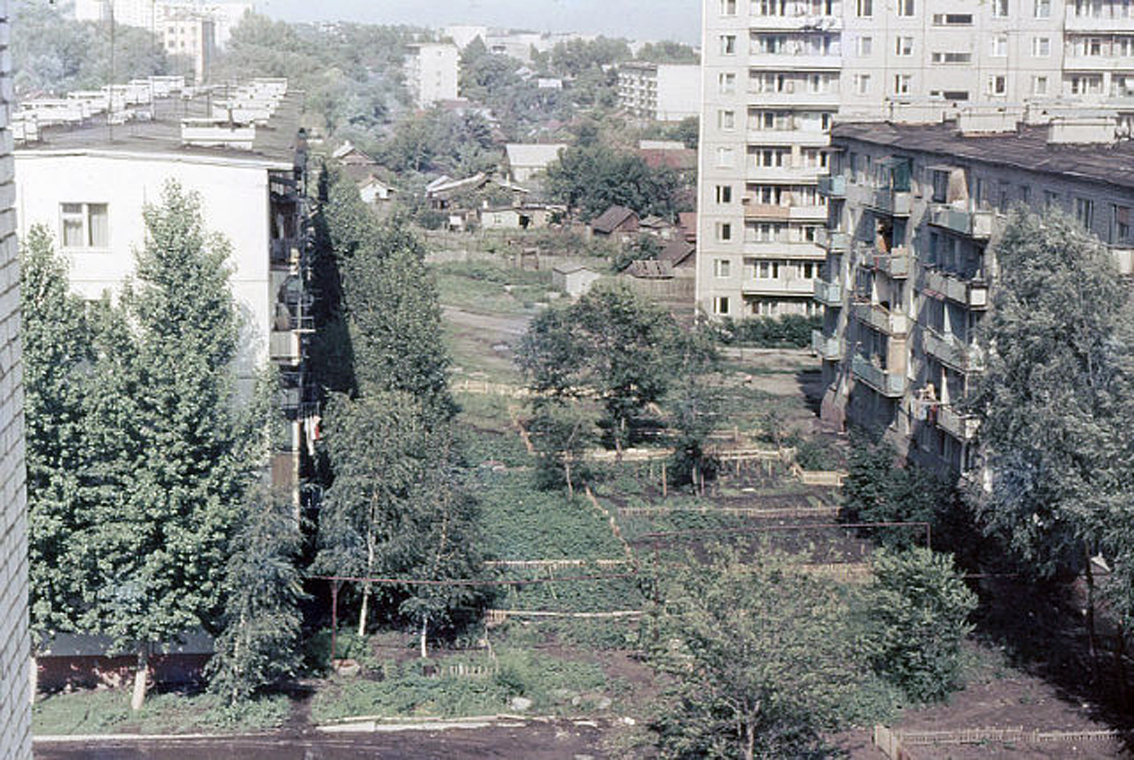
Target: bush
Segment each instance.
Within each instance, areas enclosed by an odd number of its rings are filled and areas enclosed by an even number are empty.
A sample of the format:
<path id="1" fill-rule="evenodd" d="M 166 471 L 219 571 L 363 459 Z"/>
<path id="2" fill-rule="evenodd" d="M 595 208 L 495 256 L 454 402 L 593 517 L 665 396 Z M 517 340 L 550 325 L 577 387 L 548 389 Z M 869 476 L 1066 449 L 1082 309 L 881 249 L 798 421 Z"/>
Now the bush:
<path id="1" fill-rule="evenodd" d="M 448 217 L 444 213 L 433 210 L 423 210 L 416 214 L 415 221 L 423 228 L 429 230 L 440 230 L 447 222 Z"/>
<path id="2" fill-rule="evenodd" d="M 874 579 L 866 591 L 868 619 L 867 649 L 875 671 L 903 690 L 910 699 L 923 702 L 943 700 L 960 685 L 960 644 L 973 628 L 967 619 L 977 606 L 977 596 L 968 589 L 954 569 L 951 556 L 934 552 L 923 547 L 900 552 L 879 550 L 872 559 Z"/>
<path id="3" fill-rule="evenodd" d="M 822 316 L 788 315 L 776 318 L 766 317 L 749 318 L 737 321 L 731 320 L 724 320 L 718 328 L 718 339 L 728 345 L 744 345 L 769 348 L 808 348 L 811 342 L 811 331 L 822 328 Z"/>

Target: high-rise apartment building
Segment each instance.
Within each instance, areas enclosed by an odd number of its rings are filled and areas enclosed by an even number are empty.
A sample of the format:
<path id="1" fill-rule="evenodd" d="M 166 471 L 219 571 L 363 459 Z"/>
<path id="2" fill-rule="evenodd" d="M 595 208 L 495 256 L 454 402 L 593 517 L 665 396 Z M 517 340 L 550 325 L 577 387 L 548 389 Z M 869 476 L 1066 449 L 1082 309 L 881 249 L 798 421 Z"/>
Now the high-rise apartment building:
<path id="1" fill-rule="evenodd" d="M 14 203 L 14 166 L 10 153 L 13 142 L 9 125 L 11 102 L 2 102 L 0 106 L 0 176 L 0 282 L 4 283 L 0 297 L 0 499 L 0 760 L 31 760 L 29 684 L 30 644 L 28 628 L 28 569 L 21 355 L 19 335 L 19 270 Z M 0 1 L 0 93 L 11 93 L 10 59 L 6 49 L 9 38 L 9 1 Z"/>
<path id="2" fill-rule="evenodd" d="M 1134 3 L 1125 0 L 843 0 L 704 0 L 697 301 L 702 311 L 720 318 L 815 313 L 823 307 L 810 298 L 825 253 L 827 198 L 821 191 L 828 168 L 828 131 L 837 118 L 932 122 L 970 109 L 1051 110 L 1083 105 L 1134 114 Z"/>
<path id="3" fill-rule="evenodd" d="M 628 113 L 636 118 L 653 121 L 674 122 L 698 115 L 700 106 L 701 76 L 700 67 L 696 65 L 673 65 L 638 62 L 629 62 L 618 66 L 618 93 L 620 106 Z"/>
<path id="4" fill-rule="evenodd" d="M 460 54 L 457 46 L 451 43 L 424 43 L 411 46 L 411 51 L 406 61 L 406 83 L 418 108 L 428 108 L 438 102 L 446 100 L 454 100 L 458 97 L 459 65 Z"/>

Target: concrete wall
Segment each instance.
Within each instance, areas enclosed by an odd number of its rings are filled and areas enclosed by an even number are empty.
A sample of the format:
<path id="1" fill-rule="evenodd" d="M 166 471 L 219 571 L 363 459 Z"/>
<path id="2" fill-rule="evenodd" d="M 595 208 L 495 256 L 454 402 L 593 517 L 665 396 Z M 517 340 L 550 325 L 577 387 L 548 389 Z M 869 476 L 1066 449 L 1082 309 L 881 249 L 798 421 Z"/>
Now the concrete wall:
<path id="1" fill-rule="evenodd" d="M 256 368 L 266 363 L 273 303 L 269 273 L 269 198 L 267 169 L 256 165 L 237 166 L 183 161 L 160 156 L 118 155 L 55 155 L 26 152 L 16 156 L 16 167 L 21 179 L 16 196 L 21 235 L 35 224 L 45 224 L 54 235 L 58 247 L 61 238 L 60 203 L 108 203 L 110 247 L 103 249 L 77 249 L 64 252 L 69 260 L 72 289 L 85 298 L 99 298 L 104 291 L 116 292 L 135 269 L 134 251 L 143 245 L 145 229 L 141 211 L 146 203 L 159 203 L 164 182 L 176 177 L 183 189 L 200 193 L 207 230 L 224 235 L 231 244 L 231 286 L 245 323 L 237 369 L 241 378 L 253 378 Z"/>
<path id="2" fill-rule="evenodd" d="M 25 486 L 22 373 L 19 333 L 19 270 L 15 232 L 12 144 L 8 123 L 12 91 L 9 57 L 7 49 L 9 0 L 0 0 L 0 52 L 0 175 L 0 760 L 31 760 L 29 681 L 29 669 L 27 529 Z"/>
<path id="3" fill-rule="evenodd" d="M 456 45 L 445 43 L 420 44 L 415 53 L 411 55 L 407 63 L 407 82 L 419 108 L 427 108 L 439 101 L 456 99 L 458 95 L 459 61 L 459 51 Z"/>
<path id="4" fill-rule="evenodd" d="M 680 121 L 686 118 L 698 116 L 700 108 L 701 88 L 701 73 L 699 65 L 659 65 L 657 71 L 657 86 L 656 119 L 660 121 Z"/>

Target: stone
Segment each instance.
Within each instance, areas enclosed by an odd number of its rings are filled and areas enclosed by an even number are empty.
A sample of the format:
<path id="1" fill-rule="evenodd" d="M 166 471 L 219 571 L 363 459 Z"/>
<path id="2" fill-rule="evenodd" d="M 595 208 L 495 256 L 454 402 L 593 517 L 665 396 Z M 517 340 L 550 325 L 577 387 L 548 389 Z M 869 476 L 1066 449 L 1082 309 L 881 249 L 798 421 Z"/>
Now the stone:
<path id="1" fill-rule="evenodd" d="M 533 705 L 533 700 L 523 697 L 518 696 L 511 699 L 509 705 L 511 710 L 518 712 L 523 712 L 529 710 Z"/>

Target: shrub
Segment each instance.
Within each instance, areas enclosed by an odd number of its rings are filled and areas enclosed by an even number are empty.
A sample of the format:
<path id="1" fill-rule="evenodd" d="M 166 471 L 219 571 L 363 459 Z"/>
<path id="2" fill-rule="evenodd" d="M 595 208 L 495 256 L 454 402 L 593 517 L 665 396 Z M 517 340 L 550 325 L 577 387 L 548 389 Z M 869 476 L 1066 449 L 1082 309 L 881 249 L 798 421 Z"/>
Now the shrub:
<path id="1" fill-rule="evenodd" d="M 749 318 L 737 321 L 725 320 L 718 328 L 718 339 L 727 344 L 745 345 L 770 348 L 806 348 L 811 345 L 811 331 L 822 327 L 822 316 L 788 315 L 776 318 L 766 317 Z"/>

